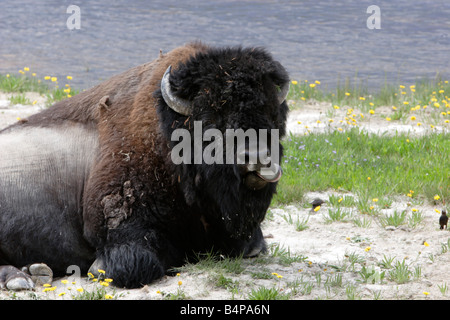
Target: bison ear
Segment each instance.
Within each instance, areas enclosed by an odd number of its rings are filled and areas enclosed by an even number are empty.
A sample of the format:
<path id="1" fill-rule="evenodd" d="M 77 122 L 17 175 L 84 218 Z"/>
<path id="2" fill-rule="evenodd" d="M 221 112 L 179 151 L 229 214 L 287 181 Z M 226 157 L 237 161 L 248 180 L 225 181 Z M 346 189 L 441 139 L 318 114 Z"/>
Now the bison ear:
<path id="1" fill-rule="evenodd" d="M 165 72 L 163 77 L 161 81 L 161 92 L 164 100 L 169 107 L 176 112 L 183 115 L 187 116 L 192 114 L 192 104 L 188 100 L 182 99 L 176 96 L 172 91 L 170 83 L 170 78 L 171 66 L 169 66 Z"/>

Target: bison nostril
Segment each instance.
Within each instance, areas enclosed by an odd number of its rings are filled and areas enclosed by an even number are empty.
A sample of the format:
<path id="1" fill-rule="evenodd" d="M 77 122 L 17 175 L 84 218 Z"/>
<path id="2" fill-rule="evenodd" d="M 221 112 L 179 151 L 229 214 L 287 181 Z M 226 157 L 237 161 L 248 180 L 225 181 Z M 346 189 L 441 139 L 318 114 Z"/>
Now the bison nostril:
<path id="1" fill-rule="evenodd" d="M 247 149 L 237 155 L 237 164 L 244 165 L 249 167 L 249 171 L 253 171 L 257 170 L 262 167 L 269 166 L 271 161 L 270 152 L 268 149 L 256 150 L 251 150 Z M 255 168 L 251 170 L 250 168 Z"/>

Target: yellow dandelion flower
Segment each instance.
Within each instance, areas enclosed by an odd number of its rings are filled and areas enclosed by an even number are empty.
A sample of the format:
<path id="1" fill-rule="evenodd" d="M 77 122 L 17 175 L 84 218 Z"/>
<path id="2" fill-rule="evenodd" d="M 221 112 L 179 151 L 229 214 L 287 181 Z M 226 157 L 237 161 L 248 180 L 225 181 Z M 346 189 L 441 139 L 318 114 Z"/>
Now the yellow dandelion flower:
<path id="1" fill-rule="evenodd" d="M 105 287 L 108 287 L 109 285 L 109 283 L 105 281 L 101 281 L 100 284 L 101 285 Z"/>
<path id="2" fill-rule="evenodd" d="M 72 80 L 72 76 L 68 76 L 66 77 L 68 80 Z"/>
<path id="3" fill-rule="evenodd" d="M 418 212 L 418 209 L 414 208 L 412 208 L 412 212 Z"/>
<path id="4" fill-rule="evenodd" d="M 373 198 L 372 201 L 374 202 L 378 202 L 378 198 Z"/>
<path id="5" fill-rule="evenodd" d="M 422 293 L 427 296 L 429 295 L 429 292 L 425 291 Z"/>
<path id="6" fill-rule="evenodd" d="M 52 78 L 49 76 L 45 76 L 44 78 L 45 80 L 49 80 Z"/>
<path id="7" fill-rule="evenodd" d="M 26 73 L 22 70 L 19 70 L 20 75 L 21 74 L 22 74 Z"/>
<path id="8" fill-rule="evenodd" d="M 342 196 L 341 198 L 338 199 L 338 203 L 342 202 L 343 200 Z"/>
<path id="9" fill-rule="evenodd" d="M 36 75 L 36 73 L 32 73 L 32 76 L 35 77 Z"/>
<path id="10" fill-rule="evenodd" d="M 16 120 L 19 121 L 22 119 L 19 117 L 17 117 Z"/>
<path id="11" fill-rule="evenodd" d="M 403 89 L 404 88 L 406 87 L 403 85 L 399 85 L 399 87 Z"/>
<path id="12" fill-rule="evenodd" d="M 374 103 L 370 102 L 369 104 L 370 106 L 374 106 Z"/>
<path id="13" fill-rule="evenodd" d="M 372 210 L 374 209 L 374 206 L 370 206 L 369 209 Z"/>
<path id="14" fill-rule="evenodd" d="M 66 279 L 62 280 L 61 279 L 61 283 L 66 284 L 68 284 L 68 280 L 64 280 Z"/>
<path id="15" fill-rule="evenodd" d="M 88 272 L 87 275 L 89 278 L 94 278 L 94 275 L 90 272 Z"/>
<path id="16" fill-rule="evenodd" d="M 317 120 L 316 123 L 318 123 L 318 124 L 322 122 L 319 120 Z"/>
<path id="17" fill-rule="evenodd" d="M 161 291 L 159 290 L 156 291 L 157 294 L 161 294 Z"/>
<path id="18" fill-rule="evenodd" d="M 413 121 L 417 119 L 416 118 L 415 116 L 411 116 L 411 118 L 409 118 Z"/>
<path id="19" fill-rule="evenodd" d="M 43 287 L 51 287 L 51 284 L 45 283 L 47 284 L 43 284 Z"/>
<path id="20" fill-rule="evenodd" d="M 417 124 L 417 126 L 421 126 L 422 125 L 419 121 Z"/>
<path id="21" fill-rule="evenodd" d="M 446 123 L 450 123 L 450 120 L 446 119 L 448 120 L 443 121 Z"/>
<path id="22" fill-rule="evenodd" d="M 441 89 L 442 90 L 437 91 L 441 94 L 445 92 L 445 91 Z"/>
<path id="23" fill-rule="evenodd" d="M 97 271 L 102 274 L 105 274 L 105 271 L 101 269 L 98 269 Z"/>
<path id="24" fill-rule="evenodd" d="M 364 250 L 367 252 L 371 250 L 371 247 L 366 247 Z"/>
<path id="25" fill-rule="evenodd" d="M 313 88 L 317 85 L 313 83 L 312 83 L 308 85 L 312 88 Z"/>
<path id="26" fill-rule="evenodd" d="M 365 97 L 359 97 L 359 101 L 360 100 L 364 101 L 365 99 Z"/>
<path id="27" fill-rule="evenodd" d="M 386 121 L 391 121 L 391 118 L 390 117 L 386 117 Z"/>
<path id="28" fill-rule="evenodd" d="M 335 105 L 332 107 L 337 110 L 340 108 L 339 106 Z"/>
<path id="29" fill-rule="evenodd" d="M 366 179 L 370 181 L 371 179 L 371 177 L 366 177 L 368 178 Z"/>
<path id="30" fill-rule="evenodd" d="M 108 294 L 107 294 L 103 297 L 107 300 L 113 299 L 113 296 Z"/>
<path id="31" fill-rule="evenodd" d="M 435 195 L 434 198 L 434 200 L 439 200 L 440 198 L 440 196 L 439 195 Z"/>
<path id="32" fill-rule="evenodd" d="M 62 292 L 58 294 L 58 296 L 62 296 L 66 294 L 66 292 Z"/>
<path id="33" fill-rule="evenodd" d="M 434 209 L 436 213 L 441 213 L 438 209 Z"/>
<path id="34" fill-rule="evenodd" d="M 53 82 L 57 82 L 57 77 L 51 77 L 51 81 Z"/>
<path id="35" fill-rule="evenodd" d="M 182 285 L 182 281 L 178 281 L 178 285 L 181 286 Z"/>
<path id="36" fill-rule="evenodd" d="M 85 290 L 82 288 L 78 288 L 77 291 L 81 293 Z"/>
<path id="37" fill-rule="evenodd" d="M 314 208 L 315 213 L 316 212 L 320 210 L 320 206 L 318 206 Z"/>
<path id="38" fill-rule="evenodd" d="M 114 280 L 110 278 L 106 278 L 105 280 L 104 278 L 104 281 L 109 283 L 113 281 Z"/>
<path id="39" fill-rule="evenodd" d="M 277 275 L 278 280 L 279 279 L 283 278 L 283 276 L 281 275 Z"/>
<path id="40" fill-rule="evenodd" d="M 328 120 L 330 123 L 334 122 L 334 119 L 330 119 Z"/>
<path id="41" fill-rule="evenodd" d="M 397 107 L 396 106 L 392 106 L 393 111 L 394 110 L 397 110 Z"/>
<path id="42" fill-rule="evenodd" d="M 409 105 L 409 102 L 408 101 L 404 101 L 403 104 L 405 105 Z"/>
<path id="43" fill-rule="evenodd" d="M 10 74 L 6 74 L 6 77 L 9 78 L 10 76 Z"/>
<path id="44" fill-rule="evenodd" d="M 371 109 L 372 110 L 369 110 L 370 115 L 371 114 L 374 114 L 375 112 L 375 111 Z"/>
<path id="45" fill-rule="evenodd" d="M 434 107 L 439 108 L 440 106 L 441 105 L 437 102 L 435 102 L 434 105 Z"/>
<path id="46" fill-rule="evenodd" d="M 349 92 L 345 92 L 346 97 L 347 96 L 350 96 L 350 93 Z"/>
<path id="47" fill-rule="evenodd" d="M 410 193 L 407 194 L 408 197 L 412 197 L 412 194 Z"/>
<path id="48" fill-rule="evenodd" d="M 29 67 L 24 67 L 24 71 L 30 71 Z"/>
<path id="49" fill-rule="evenodd" d="M 317 84 L 321 84 L 321 82 L 317 80 L 314 82 Z"/>
<path id="50" fill-rule="evenodd" d="M 429 245 L 425 240 L 423 244 L 423 245 L 427 247 L 429 247 Z"/>

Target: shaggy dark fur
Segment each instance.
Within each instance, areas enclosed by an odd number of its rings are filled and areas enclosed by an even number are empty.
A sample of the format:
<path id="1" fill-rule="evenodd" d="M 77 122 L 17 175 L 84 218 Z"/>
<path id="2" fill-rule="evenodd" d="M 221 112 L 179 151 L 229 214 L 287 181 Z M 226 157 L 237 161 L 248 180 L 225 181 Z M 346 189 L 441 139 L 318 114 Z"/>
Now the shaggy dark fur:
<path id="1" fill-rule="evenodd" d="M 242 172 L 238 165 L 172 164 L 169 152 L 176 142 L 170 141 L 171 133 L 177 128 L 193 129 L 194 121 L 202 121 L 203 129 L 280 129 L 280 135 L 284 135 L 288 107 L 284 101 L 281 106 L 277 100 L 277 89 L 289 80 L 287 73 L 265 50 L 257 48 L 211 48 L 202 44 L 194 43 L 174 50 L 150 63 L 134 68 L 72 98 L 58 103 L 49 109 L 3 131 L 1 135 L 26 129 L 77 127 L 98 137 L 98 144 L 92 147 L 93 159 L 84 170 L 74 177 L 72 183 L 80 186 L 76 200 L 69 202 L 70 195 L 63 193 L 55 180 L 52 192 L 46 194 L 47 202 L 63 203 L 47 207 L 51 211 L 33 210 L 33 219 L 29 220 L 24 209 L 31 206 L 24 192 L 22 205 L 8 202 L 8 194 L 0 190 L 0 261 L 18 266 L 36 262 L 45 262 L 57 273 L 63 273 L 69 264 L 79 264 L 84 270 L 95 261 L 95 267 L 102 267 L 117 286 L 138 287 L 162 276 L 172 267 L 179 266 L 196 253 L 213 251 L 226 255 L 253 255 L 266 249 L 260 226 L 276 188 L 276 183 L 269 183 L 260 190 L 252 190 L 244 185 Z M 172 65 L 171 86 L 176 95 L 193 102 L 193 114 L 185 117 L 169 108 L 162 97 L 159 87 L 163 72 Z M 40 225 L 46 224 L 45 232 L 27 221 L 35 221 Z M 61 212 L 64 202 L 71 203 L 66 212 Z M 60 244 L 60 233 L 64 234 L 64 244 Z M 29 233 L 35 244 L 26 240 Z M 0 171 L 2 167 L 2 159 L 0 155 Z"/>

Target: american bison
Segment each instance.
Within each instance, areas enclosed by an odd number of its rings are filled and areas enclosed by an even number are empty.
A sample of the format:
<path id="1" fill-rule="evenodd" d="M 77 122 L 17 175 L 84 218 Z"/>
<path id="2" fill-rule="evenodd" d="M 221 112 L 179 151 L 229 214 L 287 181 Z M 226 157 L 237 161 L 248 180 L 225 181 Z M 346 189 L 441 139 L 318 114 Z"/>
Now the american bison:
<path id="1" fill-rule="evenodd" d="M 201 123 L 201 130 L 215 129 L 224 133 L 227 129 L 266 130 L 279 133 L 275 154 L 271 154 L 270 144 L 259 144 L 257 152 L 280 160 L 282 152 L 279 138 L 284 135 L 288 108 L 285 99 L 290 85 L 287 71 L 265 49 L 236 47 L 218 48 L 195 42 L 175 49 L 150 62 L 128 70 L 30 117 L 0 131 L 0 266 L 0 285 L 9 288 L 28 288 L 33 286 L 30 280 L 47 274 L 65 275 L 68 266 L 76 265 L 83 271 L 103 269 L 116 286 L 132 288 L 139 287 L 163 276 L 172 268 L 181 265 L 199 253 L 213 251 L 223 255 L 252 257 L 267 249 L 260 227 L 275 191 L 282 170 L 275 164 L 273 175 L 260 173 L 269 166 L 261 162 L 227 163 L 174 163 L 170 152 L 180 143 L 171 136 L 178 128 L 192 132 L 195 123 Z M 207 144 L 192 141 L 193 148 L 205 148 Z M 244 148 L 245 158 L 253 151 Z"/>

